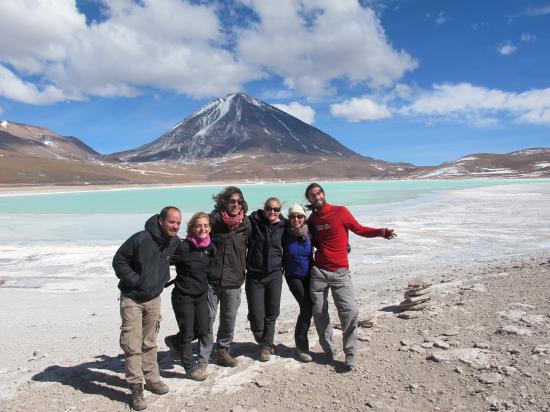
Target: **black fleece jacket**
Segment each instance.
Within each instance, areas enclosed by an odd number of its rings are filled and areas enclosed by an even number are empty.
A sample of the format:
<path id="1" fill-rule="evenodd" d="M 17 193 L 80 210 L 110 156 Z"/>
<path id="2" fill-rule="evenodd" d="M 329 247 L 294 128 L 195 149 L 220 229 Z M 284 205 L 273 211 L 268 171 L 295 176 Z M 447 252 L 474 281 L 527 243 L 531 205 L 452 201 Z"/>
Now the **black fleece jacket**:
<path id="1" fill-rule="evenodd" d="M 257 276 L 261 274 L 269 274 L 277 271 L 281 271 L 282 258 L 283 254 L 282 237 L 284 233 L 287 220 L 281 215 L 279 215 L 280 221 L 274 224 L 270 224 L 261 209 L 254 212 L 250 215 L 250 220 L 252 224 L 252 234 L 249 242 L 247 260 L 247 268 L 250 275 Z"/>
<path id="2" fill-rule="evenodd" d="M 208 274 L 214 249 L 212 242 L 208 247 L 200 249 L 193 243 L 187 239 L 183 239 L 178 246 L 172 258 L 172 264 L 175 264 L 177 275 L 174 282 L 175 286 L 182 294 L 192 296 L 199 296 L 208 290 Z"/>
<path id="3" fill-rule="evenodd" d="M 160 216 L 156 214 L 147 220 L 144 230 L 134 234 L 122 244 L 114 256 L 112 264 L 116 275 L 120 280 L 118 287 L 128 297 L 139 302 L 147 302 L 160 295 L 166 282 L 170 279 L 170 259 L 180 241 L 178 237 L 169 237 L 165 235 L 160 226 L 159 221 Z"/>

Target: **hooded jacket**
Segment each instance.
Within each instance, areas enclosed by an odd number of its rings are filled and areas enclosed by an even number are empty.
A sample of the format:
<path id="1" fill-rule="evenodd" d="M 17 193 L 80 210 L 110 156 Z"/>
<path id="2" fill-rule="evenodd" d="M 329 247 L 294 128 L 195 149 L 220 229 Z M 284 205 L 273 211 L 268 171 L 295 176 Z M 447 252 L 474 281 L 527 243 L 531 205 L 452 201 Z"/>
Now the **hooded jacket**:
<path id="1" fill-rule="evenodd" d="M 223 220 L 219 211 L 215 210 L 210 215 L 210 220 L 212 225 L 211 236 L 215 251 L 209 272 L 208 281 L 226 287 L 234 288 L 239 287 L 244 283 L 246 270 L 246 261 L 247 245 L 251 230 L 251 226 L 249 218 L 246 215 L 240 225 L 235 230 L 230 230 Z"/>
<path id="2" fill-rule="evenodd" d="M 199 248 L 193 243 L 187 239 L 183 239 L 179 244 L 171 260 L 172 264 L 175 264 L 177 275 L 174 282 L 176 288 L 185 295 L 198 296 L 207 291 L 208 287 L 208 272 L 210 267 L 211 259 L 214 253 L 214 248 L 212 242 L 205 248 Z"/>
<path id="3" fill-rule="evenodd" d="M 250 218 L 252 225 L 252 234 L 249 243 L 249 247 L 247 261 L 247 268 L 249 272 L 268 274 L 281 270 L 282 258 L 283 254 L 282 239 L 287 220 L 281 215 L 279 215 L 280 221 L 272 225 L 265 216 L 263 210 L 259 209 L 251 214 Z"/>
<path id="4" fill-rule="evenodd" d="M 283 260 L 283 268 L 287 277 L 293 277 L 304 278 L 309 276 L 311 268 L 313 265 L 313 249 L 311 239 L 309 232 L 305 238 L 295 236 L 286 229 L 282 241 L 284 251 Z"/>
<path id="5" fill-rule="evenodd" d="M 162 231 L 159 221 L 160 215 L 156 214 L 146 221 L 144 230 L 134 234 L 122 244 L 114 256 L 112 264 L 116 275 L 120 280 L 118 286 L 122 293 L 134 300 L 141 302 L 147 302 L 160 295 L 166 282 L 170 279 L 170 259 L 180 241 L 177 236 L 169 237 Z"/>

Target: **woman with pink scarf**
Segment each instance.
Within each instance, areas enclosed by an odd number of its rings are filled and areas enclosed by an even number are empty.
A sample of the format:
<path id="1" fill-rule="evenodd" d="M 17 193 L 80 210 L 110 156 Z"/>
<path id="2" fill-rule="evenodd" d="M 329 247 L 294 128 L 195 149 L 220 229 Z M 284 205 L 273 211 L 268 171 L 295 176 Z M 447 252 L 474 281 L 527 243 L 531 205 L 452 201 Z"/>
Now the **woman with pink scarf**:
<path id="1" fill-rule="evenodd" d="M 197 364 L 193 357 L 192 342 L 195 338 L 204 339 L 208 331 L 209 322 L 208 293 L 208 274 L 213 253 L 213 246 L 210 236 L 211 229 L 209 215 L 203 212 L 193 214 L 187 225 L 188 231 L 187 237 L 181 241 L 173 256 L 172 261 L 176 268 L 177 275 L 174 282 L 175 286 L 172 293 L 172 304 L 179 330 L 178 334 L 165 337 L 165 342 L 170 349 L 174 358 L 180 360 L 186 372 L 186 376 L 190 379 L 200 381 L 206 378 L 206 369 Z"/>

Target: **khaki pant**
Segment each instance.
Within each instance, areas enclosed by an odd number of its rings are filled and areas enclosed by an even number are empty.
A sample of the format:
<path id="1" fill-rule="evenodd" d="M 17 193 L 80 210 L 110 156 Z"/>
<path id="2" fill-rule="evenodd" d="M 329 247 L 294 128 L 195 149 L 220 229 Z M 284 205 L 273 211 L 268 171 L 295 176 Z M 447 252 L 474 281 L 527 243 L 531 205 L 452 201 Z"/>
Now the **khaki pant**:
<path id="1" fill-rule="evenodd" d="M 120 346 L 124 352 L 125 362 L 125 373 L 128 384 L 142 383 L 144 377 L 146 382 L 153 383 L 160 381 L 159 367 L 157 361 L 157 345 L 156 341 L 160 326 L 161 314 L 160 315 L 161 304 L 160 296 L 148 302 L 141 303 L 121 294 L 120 301 L 120 314 L 122 320 L 120 338 Z"/>
<path id="2" fill-rule="evenodd" d="M 356 353 L 357 341 L 358 311 L 353 284 L 348 270 L 344 268 L 339 269 L 335 271 L 324 270 L 314 266 L 311 271 L 310 288 L 310 293 L 312 301 L 312 309 L 314 321 L 319 337 L 319 342 L 324 351 L 328 353 L 334 352 L 333 331 L 330 320 L 328 308 L 328 293 L 330 289 L 340 320 L 343 333 L 343 348 L 346 355 Z"/>

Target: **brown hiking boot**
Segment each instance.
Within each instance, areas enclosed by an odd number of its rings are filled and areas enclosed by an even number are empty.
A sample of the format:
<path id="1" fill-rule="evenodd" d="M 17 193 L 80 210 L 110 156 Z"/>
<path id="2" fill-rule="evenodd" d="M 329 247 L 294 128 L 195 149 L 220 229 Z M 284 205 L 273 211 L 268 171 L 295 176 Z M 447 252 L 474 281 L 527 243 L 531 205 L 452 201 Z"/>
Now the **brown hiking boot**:
<path id="1" fill-rule="evenodd" d="M 130 384 L 129 387 L 130 387 L 132 404 L 132 408 L 137 411 L 143 410 L 147 408 L 147 404 L 144 397 L 144 393 L 142 384 Z"/>
<path id="2" fill-rule="evenodd" d="M 228 348 L 219 348 L 217 352 L 217 357 L 219 362 L 224 366 L 230 367 L 234 367 L 238 365 L 239 361 L 230 354 Z"/>
<path id="3" fill-rule="evenodd" d="M 186 377 L 189 379 L 197 381 L 202 381 L 206 379 L 207 377 L 207 373 L 205 367 L 204 369 L 199 366 L 193 370 L 189 372 L 186 372 Z"/>
<path id="4" fill-rule="evenodd" d="M 270 360 L 270 357 L 272 353 L 272 348 L 262 347 L 261 348 L 259 356 L 259 360 L 262 362 L 266 362 Z"/>
<path id="5" fill-rule="evenodd" d="M 145 389 L 155 394 L 159 395 L 163 395 L 169 392 L 169 387 L 161 381 L 158 381 L 153 383 L 147 382 L 146 381 L 145 388 Z"/>

